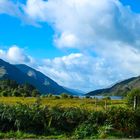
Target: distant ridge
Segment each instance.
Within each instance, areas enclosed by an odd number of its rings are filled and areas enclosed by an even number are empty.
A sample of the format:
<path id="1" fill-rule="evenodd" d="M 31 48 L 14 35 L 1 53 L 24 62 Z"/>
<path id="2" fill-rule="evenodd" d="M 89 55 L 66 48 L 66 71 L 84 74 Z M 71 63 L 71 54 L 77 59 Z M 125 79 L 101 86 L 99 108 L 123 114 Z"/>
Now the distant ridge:
<path id="1" fill-rule="evenodd" d="M 68 91 L 73 93 L 73 95 L 75 95 L 79 96 L 84 95 L 84 92 L 80 90 L 67 88 L 68 87 L 62 87 L 67 90 L 68 90 Z"/>
<path id="2" fill-rule="evenodd" d="M 90 92 L 85 95 L 87 95 L 91 96 L 98 95 L 113 96 L 126 96 L 129 90 L 130 92 L 131 90 L 136 88 L 140 88 L 140 76 L 136 77 L 133 77 L 120 82 L 119 82 L 111 87 L 109 88 L 101 89 L 93 91 Z"/>

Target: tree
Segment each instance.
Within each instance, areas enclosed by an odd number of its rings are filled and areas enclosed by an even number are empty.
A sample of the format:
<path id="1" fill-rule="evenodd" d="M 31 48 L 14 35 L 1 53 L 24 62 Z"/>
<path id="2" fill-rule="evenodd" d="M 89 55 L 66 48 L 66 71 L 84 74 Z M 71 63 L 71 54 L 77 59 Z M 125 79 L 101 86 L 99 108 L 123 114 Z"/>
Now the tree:
<path id="1" fill-rule="evenodd" d="M 126 97 L 127 101 L 128 106 L 134 106 L 134 100 L 136 97 L 137 101 L 137 106 L 140 106 L 140 89 L 136 88 L 138 89 L 134 89 L 130 91 L 127 95 L 127 99 Z"/>
<path id="2" fill-rule="evenodd" d="M 28 97 L 40 95 L 39 91 L 37 91 L 37 89 L 33 86 L 27 83 L 23 84 L 19 84 L 15 81 L 8 79 L 2 80 L 1 78 L 0 83 L 0 96 L 13 96 L 24 97 Z"/>
<path id="3" fill-rule="evenodd" d="M 65 93 L 62 93 L 61 96 L 61 98 L 69 98 L 69 95 Z"/>
<path id="4" fill-rule="evenodd" d="M 32 92 L 32 95 L 30 96 L 35 97 L 39 96 L 39 94 L 38 90 L 34 89 Z"/>
<path id="5" fill-rule="evenodd" d="M 2 91 L 1 94 L 2 96 L 7 97 L 8 96 L 8 92 L 6 91 Z"/>
<path id="6" fill-rule="evenodd" d="M 16 90 L 14 90 L 12 95 L 18 97 L 22 96 L 21 95 L 21 93 Z"/>

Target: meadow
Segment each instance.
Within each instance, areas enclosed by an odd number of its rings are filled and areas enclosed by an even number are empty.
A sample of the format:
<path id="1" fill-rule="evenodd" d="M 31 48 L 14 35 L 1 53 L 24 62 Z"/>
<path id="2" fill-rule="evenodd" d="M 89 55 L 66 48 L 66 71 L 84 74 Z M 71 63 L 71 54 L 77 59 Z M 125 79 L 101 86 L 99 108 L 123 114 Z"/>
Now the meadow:
<path id="1" fill-rule="evenodd" d="M 42 105 L 44 105 L 50 107 L 54 107 L 69 108 L 74 107 L 72 108 L 77 108 L 89 110 L 100 110 L 109 108 L 113 106 L 121 106 L 125 107 L 126 105 L 126 100 L 116 100 L 104 99 L 100 99 L 82 98 L 62 98 L 64 97 L 56 98 L 59 96 L 54 96 L 50 97 L 0 97 L 0 103 L 11 105 L 17 104 L 19 103 L 26 104 L 30 105 L 35 103 L 38 102 Z"/>
<path id="2" fill-rule="evenodd" d="M 0 97 L 0 139 L 7 138 L 29 138 L 60 139 L 92 139 L 125 138 L 140 138 L 140 110 L 138 109 L 134 110 L 133 107 L 129 107 L 126 100 L 111 100 L 107 98 L 103 99 L 98 99 L 84 98 L 82 99 L 77 97 L 75 98 L 71 96 L 61 96 L 56 96 L 46 97 L 42 96 L 38 97 Z"/>

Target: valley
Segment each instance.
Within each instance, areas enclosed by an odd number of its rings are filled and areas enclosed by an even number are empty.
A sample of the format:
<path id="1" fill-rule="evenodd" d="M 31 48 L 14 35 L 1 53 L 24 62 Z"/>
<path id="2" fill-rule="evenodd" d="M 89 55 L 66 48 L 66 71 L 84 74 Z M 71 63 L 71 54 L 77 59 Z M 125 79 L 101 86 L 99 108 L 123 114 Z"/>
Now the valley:
<path id="1" fill-rule="evenodd" d="M 135 77 L 121 82 L 116 84 L 110 88 L 98 90 L 85 94 L 81 91 L 61 86 L 51 79 L 42 73 L 32 68 L 22 64 L 18 65 L 13 65 L 4 61 L 0 59 L 0 127 L 0 138 L 4 139 L 7 138 L 34 138 L 41 139 L 39 138 L 52 139 L 52 138 L 61 139 L 59 138 L 66 139 L 70 138 L 73 139 L 90 139 L 125 138 L 133 138 L 140 137 L 140 125 L 139 121 L 140 115 L 139 116 L 140 101 L 139 77 Z M 137 98 L 137 102 L 134 103 L 135 95 Z M 113 95 L 115 99 L 111 99 Z"/>

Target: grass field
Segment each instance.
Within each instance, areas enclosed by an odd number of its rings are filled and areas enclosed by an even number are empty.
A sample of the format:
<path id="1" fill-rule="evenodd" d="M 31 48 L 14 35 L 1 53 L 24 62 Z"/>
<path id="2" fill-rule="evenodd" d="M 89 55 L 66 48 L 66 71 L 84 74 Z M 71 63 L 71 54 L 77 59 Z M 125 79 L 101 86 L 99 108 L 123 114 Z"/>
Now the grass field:
<path id="1" fill-rule="evenodd" d="M 72 97 L 65 98 L 61 96 L 60 97 L 56 96 L 50 97 L 36 97 L 38 98 L 32 97 L 28 98 L 18 97 L 0 97 L 0 139 L 12 138 L 27 139 L 67 139 L 71 138 L 72 139 L 101 139 L 109 138 L 107 139 L 118 138 L 131 138 L 140 137 L 140 119 L 139 110 L 135 110 L 127 104 L 126 100 L 120 100 L 100 99 L 82 98 L 84 99 L 78 98 L 70 98 Z M 49 107 L 43 107 L 47 105 Z"/>
<path id="2" fill-rule="evenodd" d="M 48 98 L 36 98 L 32 97 L 28 98 L 20 97 L 0 97 L 0 103 L 8 104 L 11 105 L 19 103 L 26 104 L 33 104 L 37 102 L 38 102 L 43 105 L 45 105 L 49 107 L 60 106 L 58 107 L 66 108 L 75 107 L 84 109 L 93 110 L 100 110 L 108 108 L 112 106 L 125 106 L 126 104 L 125 100 L 103 100 L 99 99 L 101 100 L 91 99 L 82 99 L 78 98 L 68 99 L 70 98 L 65 99 L 59 98 L 61 99 L 50 98 L 46 97 Z"/>

